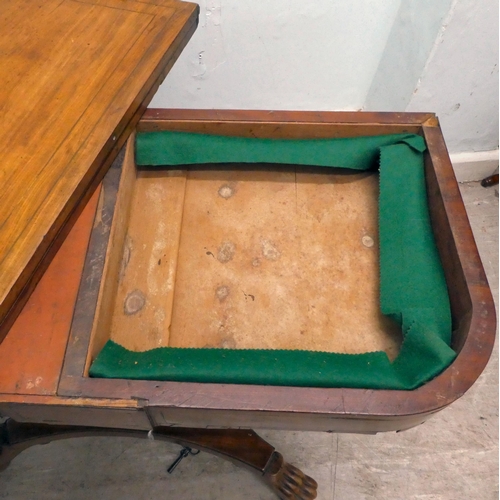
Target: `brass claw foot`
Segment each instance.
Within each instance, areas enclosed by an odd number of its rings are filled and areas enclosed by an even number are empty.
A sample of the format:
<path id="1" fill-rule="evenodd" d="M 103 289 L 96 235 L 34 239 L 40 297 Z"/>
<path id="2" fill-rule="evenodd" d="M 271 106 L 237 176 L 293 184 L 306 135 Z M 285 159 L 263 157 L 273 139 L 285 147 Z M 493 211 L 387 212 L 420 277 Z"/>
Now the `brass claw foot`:
<path id="1" fill-rule="evenodd" d="M 283 456 L 278 452 L 274 452 L 269 464 L 264 474 L 263 479 L 275 492 L 281 500 L 312 500 L 316 498 L 318 485 L 316 481 L 302 472 L 300 469 L 284 461 Z"/>

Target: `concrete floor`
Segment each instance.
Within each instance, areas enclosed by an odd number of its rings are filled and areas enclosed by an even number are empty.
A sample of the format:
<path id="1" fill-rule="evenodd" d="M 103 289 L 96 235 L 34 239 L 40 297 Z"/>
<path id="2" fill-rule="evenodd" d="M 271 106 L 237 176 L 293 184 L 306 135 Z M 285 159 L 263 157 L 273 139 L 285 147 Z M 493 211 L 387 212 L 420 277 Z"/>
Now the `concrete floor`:
<path id="1" fill-rule="evenodd" d="M 462 398 L 421 426 L 402 433 L 388 433 L 373 436 L 303 432 L 259 431 L 289 460 L 319 482 L 318 498 L 344 500 L 382 499 L 387 500 L 417 499 L 422 500 L 491 500 L 498 498 L 498 345 L 488 366 L 473 388 Z M 206 453 L 185 459 L 171 476 L 166 473 L 167 466 L 176 458 L 180 447 L 172 444 L 120 438 L 84 438 L 69 440 L 31 448 L 15 459 L 0 478 L 0 498 L 19 499 L 106 499 L 137 500 L 159 498 L 211 500 L 274 499 L 274 495 L 251 474 Z M 460 186 L 498 310 L 498 188 L 483 189 L 478 183 L 468 183 Z"/>

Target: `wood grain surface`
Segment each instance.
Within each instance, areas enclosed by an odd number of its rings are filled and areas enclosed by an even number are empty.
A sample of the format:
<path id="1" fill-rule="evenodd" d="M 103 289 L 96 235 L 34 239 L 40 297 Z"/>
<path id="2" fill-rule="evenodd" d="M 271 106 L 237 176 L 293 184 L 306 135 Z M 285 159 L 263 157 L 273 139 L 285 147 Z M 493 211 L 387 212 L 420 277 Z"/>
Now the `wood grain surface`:
<path id="1" fill-rule="evenodd" d="M 108 278 L 119 283 L 113 308 L 109 309 L 101 308 L 100 315 L 112 316 L 112 324 L 107 333 L 107 338 L 112 337 L 119 343 L 121 338 L 133 351 L 170 345 L 169 336 L 175 288 L 177 265 L 186 180 L 186 173 L 178 170 L 138 171 L 133 194 L 128 203 L 131 207 L 130 217 L 123 229 L 126 235 L 119 258 L 120 266 L 119 276 Z"/>
<path id="2" fill-rule="evenodd" d="M 49 248 L 77 205 L 87 194 L 88 188 L 110 163 L 108 156 L 115 154 L 134 126 L 154 91 L 196 27 L 198 6 L 190 3 L 157 0 L 146 3 L 133 0 L 50 0 L 33 2 L 28 0 L 8 0 L 2 3 L 2 28 L 0 36 L 0 63 L 2 82 L 0 86 L 0 108 L 2 116 L 0 139 L 2 197 L 0 201 L 0 323 L 4 320 L 41 262 L 48 254 Z M 0 329 L 0 341 L 6 333 L 5 327 Z"/>

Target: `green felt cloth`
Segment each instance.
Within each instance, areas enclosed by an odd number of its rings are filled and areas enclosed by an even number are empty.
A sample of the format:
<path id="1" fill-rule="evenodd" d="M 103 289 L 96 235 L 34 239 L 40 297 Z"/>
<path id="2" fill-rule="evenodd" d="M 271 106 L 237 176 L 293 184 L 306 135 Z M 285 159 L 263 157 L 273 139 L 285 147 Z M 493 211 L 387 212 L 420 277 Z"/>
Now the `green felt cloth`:
<path id="1" fill-rule="evenodd" d="M 401 325 L 404 340 L 398 357 L 391 363 L 384 351 L 356 355 L 306 351 L 173 348 L 160 348 L 140 353 L 130 351 L 109 340 L 90 367 L 91 377 L 156 380 L 321 387 L 352 387 L 382 389 L 414 389 L 440 373 L 455 358 L 455 352 L 450 348 L 451 318 L 446 284 L 431 229 L 427 206 L 423 164 L 424 140 L 418 135 L 392 135 L 342 139 L 286 140 L 239 138 L 172 132 L 138 133 L 136 148 L 137 165 L 181 165 L 211 163 L 269 163 L 343 167 L 357 170 L 380 169 L 379 219 L 381 310 Z M 359 307 L 364 304 L 353 304 L 353 315 Z"/>

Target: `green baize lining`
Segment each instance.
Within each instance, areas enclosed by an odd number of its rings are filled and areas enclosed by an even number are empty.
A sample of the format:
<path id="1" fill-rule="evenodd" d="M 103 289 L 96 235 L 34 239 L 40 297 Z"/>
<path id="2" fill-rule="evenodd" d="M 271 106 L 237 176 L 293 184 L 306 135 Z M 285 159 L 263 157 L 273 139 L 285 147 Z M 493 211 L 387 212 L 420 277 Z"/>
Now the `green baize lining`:
<path id="1" fill-rule="evenodd" d="M 260 163 L 306 165 L 380 171 L 379 218 L 380 262 L 380 304 L 382 313 L 392 318 L 402 327 L 403 341 L 398 357 L 391 363 L 384 351 L 356 354 L 350 354 L 293 350 L 277 350 L 162 347 L 143 352 L 132 352 L 109 339 L 90 367 L 90 377 L 170 381 L 314 387 L 332 387 L 409 390 L 415 389 L 439 374 L 452 362 L 456 354 L 451 348 L 451 314 L 445 278 L 433 236 L 428 212 L 424 173 L 423 155 L 426 148 L 424 139 L 418 135 L 406 134 L 334 139 L 268 139 L 233 137 L 164 131 L 139 133 L 136 139 L 136 163 L 140 166 L 164 166 L 231 163 Z"/>

